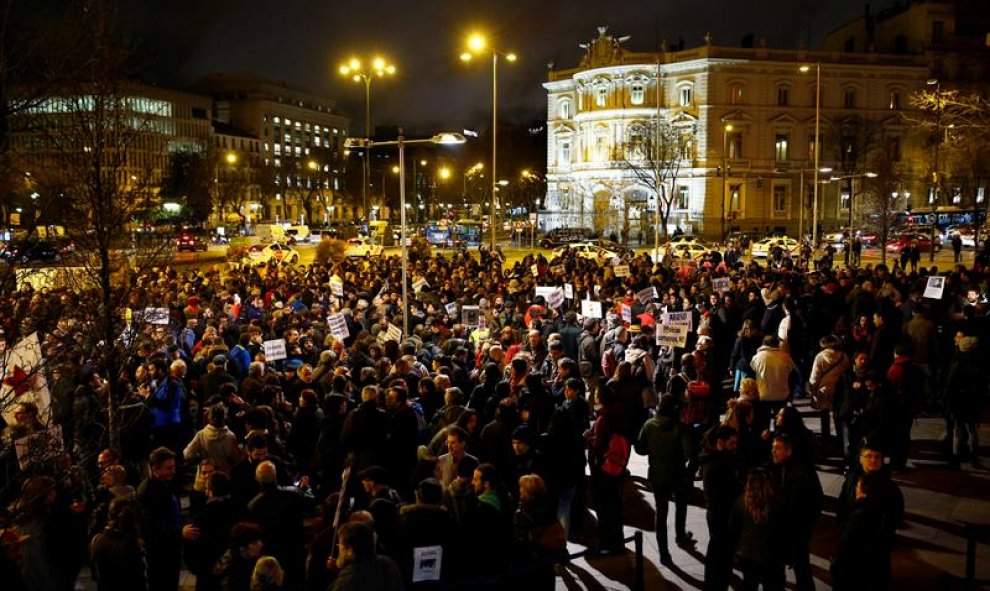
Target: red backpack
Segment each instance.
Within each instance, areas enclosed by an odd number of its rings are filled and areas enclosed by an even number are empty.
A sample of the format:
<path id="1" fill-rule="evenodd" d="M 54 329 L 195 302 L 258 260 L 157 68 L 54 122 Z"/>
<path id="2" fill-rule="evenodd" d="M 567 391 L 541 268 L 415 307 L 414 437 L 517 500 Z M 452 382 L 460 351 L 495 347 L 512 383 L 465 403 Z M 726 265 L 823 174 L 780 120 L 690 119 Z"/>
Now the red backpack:
<path id="1" fill-rule="evenodd" d="M 709 417 L 709 402 L 711 391 L 710 384 L 702 379 L 690 379 L 682 373 L 679 377 L 687 382 L 684 394 L 685 398 L 681 413 L 681 422 L 687 425 L 692 425 L 703 424 L 707 422 Z"/>

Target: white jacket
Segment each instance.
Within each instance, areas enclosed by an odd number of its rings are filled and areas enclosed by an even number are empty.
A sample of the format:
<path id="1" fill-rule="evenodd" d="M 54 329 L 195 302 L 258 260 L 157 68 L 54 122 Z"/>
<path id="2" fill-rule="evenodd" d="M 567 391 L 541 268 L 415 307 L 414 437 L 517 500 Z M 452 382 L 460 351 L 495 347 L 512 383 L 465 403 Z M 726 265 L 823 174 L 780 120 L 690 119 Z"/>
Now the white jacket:
<path id="1" fill-rule="evenodd" d="M 749 363 L 756 374 L 760 401 L 785 401 L 790 395 L 789 379 L 791 374 L 797 369 L 789 353 L 779 348 L 774 348 L 762 345 Z"/>

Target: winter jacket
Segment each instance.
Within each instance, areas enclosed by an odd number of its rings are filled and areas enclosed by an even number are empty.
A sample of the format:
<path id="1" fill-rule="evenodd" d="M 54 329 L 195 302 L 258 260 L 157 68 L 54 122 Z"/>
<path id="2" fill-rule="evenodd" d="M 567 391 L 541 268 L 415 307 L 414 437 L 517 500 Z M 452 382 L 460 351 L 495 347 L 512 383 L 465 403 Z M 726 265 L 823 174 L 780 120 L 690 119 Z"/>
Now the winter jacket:
<path id="1" fill-rule="evenodd" d="M 760 401 L 771 401 L 776 402 L 785 401 L 790 395 L 790 375 L 796 371 L 796 367 L 790 355 L 781 349 L 765 346 L 761 346 L 756 353 L 750 363 L 756 375 L 759 392 Z"/>
<path id="2" fill-rule="evenodd" d="M 208 425 L 196 433 L 182 454 L 186 461 L 200 461 L 206 459 L 212 460 L 217 471 L 229 473 L 231 468 L 239 461 L 240 453 L 237 437 L 230 429 L 225 426 L 219 428 L 212 425 Z"/>
<path id="3" fill-rule="evenodd" d="M 680 486 L 684 478 L 687 460 L 691 457 L 692 445 L 688 430 L 677 418 L 657 415 L 644 424 L 636 441 L 634 448 L 637 454 L 648 456 L 649 460 L 648 476 L 655 490 L 671 490 Z"/>

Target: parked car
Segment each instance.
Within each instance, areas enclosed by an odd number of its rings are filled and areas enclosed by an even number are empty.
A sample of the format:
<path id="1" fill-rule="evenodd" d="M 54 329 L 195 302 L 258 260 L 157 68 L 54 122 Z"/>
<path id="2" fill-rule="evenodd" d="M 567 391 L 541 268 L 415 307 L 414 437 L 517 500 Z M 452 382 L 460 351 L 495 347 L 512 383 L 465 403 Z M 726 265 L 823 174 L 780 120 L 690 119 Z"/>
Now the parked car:
<path id="1" fill-rule="evenodd" d="M 34 262 L 49 262 L 60 261 L 74 250 L 70 242 L 65 241 L 61 242 L 53 240 L 41 240 L 34 238 L 28 238 L 9 242 L 5 244 L 0 255 L 9 262 L 19 262 L 23 263 Z"/>
<path id="2" fill-rule="evenodd" d="M 192 232 L 182 232 L 176 240 L 176 247 L 178 252 L 187 251 L 193 252 L 198 251 L 205 251 L 208 249 L 208 245 L 207 241 L 204 237 Z"/>
<path id="3" fill-rule="evenodd" d="M 249 265 L 255 266 L 288 263 L 286 264 L 296 264 L 299 260 L 300 256 L 297 251 L 286 245 L 275 242 L 265 244 L 259 244 L 253 245 L 248 249 L 247 253 L 242 262 Z"/>
<path id="4" fill-rule="evenodd" d="M 365 258 L 382 256 L 384 248 L 381 244 L 375 244 L 369 237 L 358 237 L 348 240 L 347 257 L 361 257 Z"/>
<path id="5" fill-rule="evenodd" d="M 674 259 L 680 261 L 699 260 L 707 253 L 717 249 L 713 246 L 694 240 L 676 242 L 672 241 L 659 247 L 659 253 L 654 248 L 649 251 L 650 256 L 655 260 L 661 260 L 669 246 L 671 250 L 671 255 Z"/>
<path id="6" fill-rule="evenodd" d="M 593 243 L 587 242 L 582 242 L 564 245 L 557 248 L 552 251 L 552 258 L 557 258 L 563 256 L 565 252 L 575 253 L 576 257 L 590 259 L 602 263 L 611 260 L 620 255 L 618 251 L 610 250 L 602 248 Z"/>
<path id="7" fill-rule="evenodd" d="M 312 238 L 312 234 L 309 227 L 306 225 L 292 225 L 284 231 L 286 239 L 291 245 L 294 242 L 310 243 Z"/>
<path id="8" fill-rule="evenodd" d="M 933 245 L 931 234 L 926 234 L 910 232 L 908 233 L 902 233 L 895 236 L 891 237 L 886 247 L 886 252 L 899 253 L 912 244 L 916 242 L 921 252 L 931 252 Z M 939 252 L 942 247 L 941 239 L 936 235 L 934 243 L 934 248 L 935 252 Z"/>
<path id="9" fill-rule="evenodd" d="M 554 249 L 565 244 L 581 242 L 587 242 L 595 238 L 595 234 L 591 229 L 583 228 L 556 228 L 549 231 L 539 242 L 541 248 L 550 249 Z"/>
<path id="10" fill-rule="evenodd" d="M 779 246 L 793 254 L 799 252 L 800 246 L 796 239 L 785 236 L 771 236 L 752 243 L 750 249 L 750 256 L 753 258 L 765 258 L 769 256 L 775 246 Z"/>
<path id="11" fill-rule="evenodd" d="M 957 225 L 951 225 L 946 228 L 943 238 L 943 243 L 949 241 L 954 234 L 958 233 L 962 241 L 962 247 L 975 247 L 976 243 L 976 226 L 973 224 L 959 224 Z"/>

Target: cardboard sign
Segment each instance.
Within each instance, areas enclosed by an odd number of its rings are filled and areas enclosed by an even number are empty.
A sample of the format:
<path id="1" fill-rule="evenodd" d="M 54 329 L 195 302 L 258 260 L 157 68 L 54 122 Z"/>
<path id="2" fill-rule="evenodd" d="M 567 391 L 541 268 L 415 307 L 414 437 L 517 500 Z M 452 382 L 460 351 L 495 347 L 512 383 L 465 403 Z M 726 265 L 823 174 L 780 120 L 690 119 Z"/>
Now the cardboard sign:
<path id="1" fill-rule="evenodd" d="M 730 278 L 715 278 L 712 280 L 713 290 L 718 293 L 727 293 L 730 289 Z"/>
<path id="2" fill-rule="evenodd" d="M 558 287 L 553 290 L 550 294 L 547 299 L 547 303 L 550 308 L 556 309 L 562 306 L 564 302 L 565 297 L 562 289 Z"/>
<path id="3" fill-rule="evenodd" d="M 683 347 L 686 345 L 687 337 L 690 330 L 687 326 L 675 324 L 662 324 L 657 327 L 656 336 L 656 343 L 658 346 Z"/>
<path id="4" fill-rule="evenodd" d="M 478 306 L 463 306 L 461 310 L 462 318 L 462 324 L 471 327 L 476 327 L 480 325 L 480 310 Z"/>
<path id="5" fill-rule="evenodd" d="M 538 277 L 539 275 L 538 265 L 534 263 L 531 267 L 531 272 L 534 277 Z"/>
<path id="6" fill-rule="evenodd" d="M 456 317 L 458 308 L 456 302 L 452 302 L 445 304 L 445 310 L 448 317 L 452 318 Z"/>
<path id="7" fill-rule="evenodd" d="M 645 289 L 644 289 L 637 293 L 636 296 L 640 303 L 645 306 L 647 304 L 653 299 L 657 299 L 658 295 L 655 287 L 650 287 Z"/>
<path id="8" fill-rule="evenodd" d="M 573 285 L 568 283 L 564 285 L 564 298 L 574 300 L 574 292 Z"/>
<path id="9" fill-rule="evenodd" d="M 628 323 L 632 323 L 632 310 L 630 306 L 626 304 L 621 304 L 621 316 L 624 322 Z"/>
<path id="10" fill-rule="evenodd" d="M 149 308 L 144 309 L 144 318 L 146 323 L 158 325 L 169 325 L 169 310 L 166 308 Z"/>
<path id="11" fill-rule="evenodd" d="M 597 301 L 587 300 L 581 300 L 581 315 L 586 318 L 594 318 L 601 319 L 603 316 L 601 303 Z"/>
<path id="12" fill-rule="evenodd" d="M 336 281 L 331 281 L 330 283 L 331 293 L 336 297 L 343 297 L 344 293 L 344 287 L 342 282 Z"/>
<path id="13" fill-rule="evenodd" d="M 342 313 L 336 313 L 328 316 L 328 323 L 331 333 L 337 340 L 342 341 L 349 338 L 350 334 L 345 317 Z"/>
<path id="14" fill-rule="evenodd" d="M 266 360 L 270 362 L 288 358 L 287 357 L 286 350 L 286 343 L 284 339 L 276 339 L 263 342 L 263 348 Z"/>
<path id="15" fill-rule="evenodd" d="M 935 299 L 942 299 L 944 291 L 945 282 L 945 278 L 940 276 L 933 276 L 928 277 L 926 287 L 923 296 L 924 298 Z"/>
<path id="16" fill-rule="evenodd" d="M 692 313 L 689 311 L 683 311 L 681 312 L 668 312 L 660 315 L 660 320 L 663 325 L 676 325 L 685 326 L 690 331 L 693 327 Z"/>
<path id="17" fill-rule="evenodd" d="M 626 277 L 630 275 L 630 270 L 628 265 L 618 265 L 614 267 L 614 273 L 616 277 Z"/>

